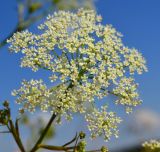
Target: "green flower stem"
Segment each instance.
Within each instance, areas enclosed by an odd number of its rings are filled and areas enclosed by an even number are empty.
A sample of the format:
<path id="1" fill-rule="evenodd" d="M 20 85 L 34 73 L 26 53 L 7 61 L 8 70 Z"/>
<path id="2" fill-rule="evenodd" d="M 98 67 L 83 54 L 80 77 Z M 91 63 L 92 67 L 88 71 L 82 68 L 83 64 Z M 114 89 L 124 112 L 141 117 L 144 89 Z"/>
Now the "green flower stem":
<path id="1" fill-rule="evenodd" d="M 43 140 L 49 129 L 52 123 L 56 117 L 58 115 L 53 114 L 45 128 L 42 133 L 35 145 L 31 150 L 30 152 L 34 152 L 41 147 L 39 147 L 39 146 Z"/>
<path id="2" fill-rule="evenodd" d="M 18 146 L 21 151 L 21 152 L 25 152 L 25 150 L 21 140 L 18 133 L 17 132 L 12 121 L 13 120 L 9 120 L 9 123 L 10 127 L 8 126 L 9 131 L 13 134 L 12 135 L 16 142 Z"/>
<path id="3" fill-rule="evenodd" d="M 90 150 L 85 152 L 100 152 L 101 150 L 102 149 L 98 149 L 96 150 Z"/>
<path id="4" fill-rule="evenodd" d="M 73 143 L 77 138 L 77 132 L 75 136 L 71 141 L 70 141 L 63 145 L 63 147 L 65 147 Z"/>
<path id="5" fill-rule="evenodd" d="M 74 148 L 73 152 L 77 151 L 76 150 L 77 144 L 80 136 L 78 134 L 78 137 L 76 139 Z"/>
<path id="6" fill-rule="evenodd" d="M 74 146 L 70 147 L 57 146 L 47 145 L 40 145 L 37 147 L 49 150 L 63 151 L 67 151 L 75 148 Z"/>

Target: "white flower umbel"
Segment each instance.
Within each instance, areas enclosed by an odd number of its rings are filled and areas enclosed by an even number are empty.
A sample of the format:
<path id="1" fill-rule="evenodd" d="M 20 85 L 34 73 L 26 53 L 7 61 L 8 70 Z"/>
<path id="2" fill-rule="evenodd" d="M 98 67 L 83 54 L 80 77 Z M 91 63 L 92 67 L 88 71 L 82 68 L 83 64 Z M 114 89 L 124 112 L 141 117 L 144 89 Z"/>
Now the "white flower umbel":
<path id="1" fill-rule="evenodd" d="M 159 152 L 160 150 L 160 141 L 158 140 L 149 140 L 151 141 L 147 141 L 142 144 L 142 145 L 144 148 L 144 152 Z"/>
<path id="2" fill-rule="evenodd" d="M 101 111 L 98 111 L 98 109 L 93 109 L 92 113 L 88 114 L 85 116 L 86 120 L 88 123 L 88 127 L 91 132 L 91 137 L 93 138 L 97 138 L 95 137 L 100 136 L 104 135 L 104 139 L 107 141 L 109 140 L 112 135 L 115 135 L 113 136 L 118 137 L 118 135 L 117 124 L 121 122 L 121 119 L 119 117 L 118 118 L 114 112 L 107 112 L 107 106 L 103 106 L 102 108 L 101 106 Z"/>
<path id="3" fill-rule="evenodd" d="M 21 88 L 13 93 L 13 95 L 17 96 L 17 102 L 23 105 L 24 110 L 33 111 L 39 106 L 44 111 L 51 111 L 58 114 L 65 115 L 68 119 L 72 118 L 72 114 L 78 112 L 85 115 L 92 135 L 94 137 L 104 134 L 105 140 L 109 139 L 112 134 L 117 134 L 116 126 L 121 120 L 112 113 L 105 113 L 104 109 L 100 113 L 94 106 L 95 117 L 93 113 L 88 115 L 88 111 L 86 108 L 87 103 L 94 105 L 95 101 L 111 94 L 117 97 L 115 102 L 125 106 L 129 113 L 133 108 L 140 103 L 139 96 L 137 92 L 137 85 L 134 81 L 133 75 L 136 73 L 140 74 L 144 71 L 146 71 L 145 61 L 141 54 L 135 49 L 131 49 L 127 47 L 122 43 L 121 36 L 111 25 L 102 25 L 101 21 L 102 17 L 96 14 L 96 12 L 92 10 L 88 10 L 80 9 L 75 13 L 60 11 L 48 16 L 46 21 L 38 27 L 40 31 L 39 34 L 34 34 L 28 31 L 18 32 L 13 35 L 14 36 L 7 41 L 10 43 L 10 50 L 17 53 L 20 52 L 24 55 L 21 60 L 21 66 L 30 68 L 34 71 L 41 69 L 49 70 L 51 74 L 49 78 L 51 82 L 55 82 L 59 84 L 48 89 L 42 81 L 32 80 L 30 82 L 24 81 Z M 91 114 L 94 116 L 92 120 Z M 97 122 L 101 123 L 98 126 Z"/>

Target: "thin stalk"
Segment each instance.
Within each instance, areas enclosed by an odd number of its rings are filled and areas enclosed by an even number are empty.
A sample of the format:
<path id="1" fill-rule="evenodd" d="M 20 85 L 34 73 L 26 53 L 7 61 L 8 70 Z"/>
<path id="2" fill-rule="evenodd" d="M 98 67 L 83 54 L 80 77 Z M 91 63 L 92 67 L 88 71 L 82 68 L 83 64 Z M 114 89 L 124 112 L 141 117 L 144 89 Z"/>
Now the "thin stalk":
<path id="1" fill-rule="evenodd" d="M 39 148 L 41 148 L 49 150 L 62 151 L 67 151 L 75 148 L 73 146 L 71 147 L 55 146 L 49 145 L 39 145 Z"/>
<path id="2" fill-rule="evenodd" d="M 77 144 L 80 136 L 78 135 L 77 139 L 76 140 L 73 152 L 77 151 L 76 150 Z"/>
<path id="3" fill-rule="evenodd" d="M 21 140 L 17 133 L 12 121 L 13 120 L 9 120 L 10 127 L 8 127 L 9 131 L 13 134 L 12 135 L 16 142 L 18 146 L 21 151 L 21 152 L 25 152 L 25 150 Z"/>
<path id="4" fill-rule="evenodd" d="M 74 142 L 77 138 L 77 132 L 75 136 L 71 141 L 70 141 L 63 145 L 63 147 L 65 147 L 69 145 Z"/>
<path id="5" fill-rule="evenodd" d="M 48 131 L 51 126 L 52 122 L 53 122 L 57 115 L 53 114 L 45 128 L 39 138 L 35 145 L 31 150 L 30 152 L 35 152 L 38 148 L 39 150 L 39 146 L 43 140 Z"/>

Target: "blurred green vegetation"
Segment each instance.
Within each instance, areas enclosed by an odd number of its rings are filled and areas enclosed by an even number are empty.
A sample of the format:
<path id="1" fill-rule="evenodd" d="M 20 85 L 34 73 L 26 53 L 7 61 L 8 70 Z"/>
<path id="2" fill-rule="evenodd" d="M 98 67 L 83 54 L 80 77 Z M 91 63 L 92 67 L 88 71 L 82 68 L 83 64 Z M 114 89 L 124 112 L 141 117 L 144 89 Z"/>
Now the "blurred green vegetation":
<path id="1" fill-rule="evenodd" d="M 2 46 L 6 45 L 6 40 L 10 38 L 13 34 L 14 33 L 18 31 L 22 31 L 22 30 L 26 29 L 32 25 L 36 22 L 44 18 L 49 14 L 50 14 L 55 11 L 60 10 L 74 10 L 78 8 L 84 8 L 91 9 L 95 9 L 95 0 L 17 0 L 17 7 L 16 12 L 17 10 L 17 15 L 18 21 L 16 27 L 11 31 L 10 32 L 6 38 L 0 42 L 0 47 L 4 47 Z"/>

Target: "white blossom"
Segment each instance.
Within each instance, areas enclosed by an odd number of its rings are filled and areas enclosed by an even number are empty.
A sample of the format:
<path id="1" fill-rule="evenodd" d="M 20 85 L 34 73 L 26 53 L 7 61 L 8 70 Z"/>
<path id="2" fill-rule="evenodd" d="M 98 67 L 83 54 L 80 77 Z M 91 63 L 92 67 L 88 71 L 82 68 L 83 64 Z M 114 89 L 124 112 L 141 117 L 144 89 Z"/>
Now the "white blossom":
<path id="1" fill-rule="evenodd" d="M 94 107 L 95 117 L 94 114 L 89 115 L 86 107 L 87 103 L 91 103 L 93 106 L 97 99 L 102 99 L 110 94 L 118 97 L 114 103 L 124 105 L 128 113 L 132 110 L 132 108 L 141 103 L 137 89 L 137 85 L 134 81 L 133 75 L 136 73 L 140 74 L 144 71 L 146 71 L 145 61 L 141 54 L 135 49 L 131 49 L 123 45 L 121 38 L 121 34 L 114 29 L 111 25 L 104 25 L 101 23 L 102 17 L 96 14 L 96 11 L 80 9 L 75 13 L 62 11 L 56 12 L 52 15 L 49 15 L 44 23 L 39 26 L 40 34 L 34 34 L 28 31 L 18 32 L 13 35 L 14 36 L 7 41 L 11 44 L 9 49 L 13 52 L 21 52 L 23 55 L 21 62 L 21 67 L 28 67 L 35 71 L 42 69 L 48 70 L 51 74 L 49 78 L 51 82 L 55 82 L 52 87 L 49 88 L 39 80 L 24 81 L 21 88 L 13 93 L 17 98 L 17 102 L 23 105 L 23 108 L 29 111 L 33 111 L 38 107 L 40 107 L 42 111 L 51 111 L 58 114 L 65 115 L 68 119 L 72 119 L 72 114 L 78 112 L 86 116 L 92 136 L 98 136 L 104 134 L 106 141 L 113 134 L 117 135 L 116 125 L 121 121 L 113 112 L 107 113 L 105 110 L 99 111 Z M 112 124 L 103 125 L 103 121 Z M 95 126 L 96 121 L 100 123 Z"/>
<path id="2" fill-rule="evenodd" d="M 119 126 L 117 126 L 121 121 L 122 120 L 118 117 L 116 115 L 114 112 L 107 112 L 107 106 L 103 106 L 99 112 L 95 107 L 94 110 L 93 109 L 92 113 L 87 114 L 85 118 L 88 123 L 88 127 L 91 132 L 91 137 L 93 138 L 97 138 L 95 137 L 104 135 L 104 139 L 107 141 L 111 139 L 110 138 L 113 134 L 116 137 L 118 137 L 118 131 L 117 127 Z"/>
<path id="3" fill-rule="evenodd" d="M 153 140 L 152 138 L 152 140 L 144 142 L 142 145 L 144 148 L 144 152 L 158 152 L 160 149 L 160 141 L 158 140 Z"/>

